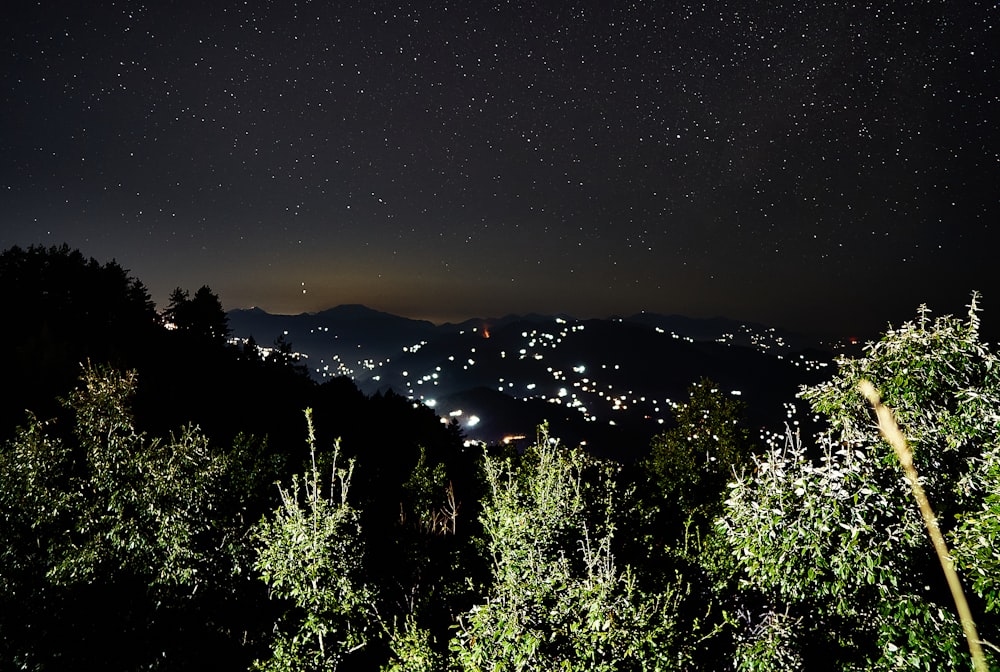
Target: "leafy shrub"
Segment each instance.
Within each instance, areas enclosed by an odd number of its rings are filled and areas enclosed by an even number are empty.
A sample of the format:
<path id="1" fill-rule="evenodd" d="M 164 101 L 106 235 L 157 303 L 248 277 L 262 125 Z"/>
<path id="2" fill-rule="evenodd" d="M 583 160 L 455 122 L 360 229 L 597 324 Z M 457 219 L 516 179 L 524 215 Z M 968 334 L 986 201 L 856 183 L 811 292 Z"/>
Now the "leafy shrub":
<path id="1" fill-rule="evenodd" d="M 997 536 L 984 536 L 996 514 L 996 502 L 986 496 L 995 485 L 984 468 L 995 463 L 1000 440 L 996 411 L 1000 406 L 1000 369 L 995 355 L 979 339 L 978 297 L 974 295 L 966 323 L 947 315 L 932 321 L 923 306 L 918 319 L 886 334 L 881 341 L 867 346 L 863 358 L 842 360 L 835 379 L 802 391 L 817 413 L 827 416 L 830 428 L 820 436 L 816 448 L 807 448 L 794 438 L 754 460 L 754 470 L 733 482 L 721 528 L 730 540 L 744 571 L 746 585 L 772 595 L 771 608 L 761 615 L 746 615 L 748 627 L 737 658 L 742 670 L 795 669 L 796 659 L 803 669 L 834 664 L 844 669 L 895 669 L 912 666 L 929 669 L 957 669 L 969 665 L 961 629 L 918 512 L 892 449 L 884 442 L 858 387 L 859 380 L 870 379 L 894 411 L 914 451 L 914 459 L 944 532 L 952 531 L 958 515 L 966 522 L 952 538 L 957 558 L 964 558 L 967 567 L 996 555 Z M 974 580 L 972 587 L 988 605 L 995 603 L 995 579 Z"/>
<path id="2" fill-rule="evenodd" d="M 0 533 L 0 648 L 8 659 L 30 668 L 50 657 L 78 666 L 116 661 L 127 669 L 150 664 L 154 656 L 167 664 L 186 657 L 184 639 L 175 631 L 165 638 L 154 632 L 157 624 L 170 620 L 170 612 L 191 608 L 197 597 L 224 584 L 241 568 L 239 543 L 240 530 L 215 515 L 225 495 L 218 486 L 228 468 L 226 456 L 214 450 L 197 428 L 189 426 L 167 440 L 152 438 L 136 429 L 130 405 L 137 383 L 136 374 L 89 366 L 84 369 L 80 385 L 62 404 L 73 420 L 71 430 L 32 415 L 0 452 Z M 210 624 L 200 624 L 192 630 L 211 629 Z M 123 642 L 109 648 L 107 641 Z"/>
<path id="3" fill-rule="evenodd" d="M 611 546 L 613 534 L 609 513 L 615 499 L 623 496 L 612 479 L 614 468 L 593 461 L 578 449 L 567 449 L 550 439 L 543 428 L 536 444 L 519 461 L 486 457 L 484 466 L 489 492 L 481 515 L 493 564 L 494 584 L 488 598 L 462 617 L 451 649 L 461 670 L 599 670 L 670 669 L 672 662 L 668 648 L 674 637 L 671 621 L 674 594 L 646 596 L 637 589 L 630 570 L 616 568 Z"/>
<path id="4" fill-rule="evenodd" d="M 335 669 L 345 656 L 363 647 L 368 641 L 372 591 L 360 581 L 363 555 L 358 511 L 347 502 L 353 470 L 353 460 L 343 467 L 337 464 L 340 444 L 334 446 L 332 475 L 327 495 L 315 462 L 315 442 L 310 411 L 306 411 L 312 468 L 304 478 L 294 475 L 289 489 L 279 486 L 281 505 L 270 518 L 262 518 L 254 534 L 259 545 L 255 568 L 269 587 L 272 597 L 289 601 L 293 607 L 276 628 L 271 658 L 257 663 L 257 669 L 292 672 Z"/>
<path id="5" fill-rule="evenodd" d="M 689 400 L 674 410 L 676 426 L 657 435 L 652 439 L 650 455 L 642 464 L 649 480 L 655 485 L 657 499 L 675 521 L 682 522 L 693 516 L 711 518 L 719 513 L 728 480 L 747 463 L 751 452 L 749 434 L 744 422 L 744 406 L 742 402 L 720 391 L 715 383 L 707 379 L 703 379 L 689 387 Z"/>

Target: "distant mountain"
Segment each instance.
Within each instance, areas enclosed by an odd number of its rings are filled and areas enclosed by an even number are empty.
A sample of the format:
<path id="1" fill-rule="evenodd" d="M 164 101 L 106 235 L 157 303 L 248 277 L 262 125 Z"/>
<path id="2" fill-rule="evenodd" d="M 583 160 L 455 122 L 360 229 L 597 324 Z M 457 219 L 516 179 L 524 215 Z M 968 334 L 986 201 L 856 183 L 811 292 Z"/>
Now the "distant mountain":
<path id="1" fill-rule="evenodd" d="M 557 319 L 562 319 L 575 322 L 575 318 L 565 314 L 547 315 L 530 313 L 525 315 L 512 314 L 498 318 L 472 318 L 459 323 L 445 323 L 440 326 L 442 331 L 456 332 L 467 331 L 475 329 L 495 329 L 519 322 L 536 324 L 543 323 L 550 323 Z"/>
<path id="2" fill-rule="evenodd" d="M 280 337 L 291 343 L 295 351 L 306 356 L 306 363 L 313 376 L 319 379 L 339 375 L 356 376 L 361 372 L 401 353 L 403 348 L 416 344 L 440 332 L 430 321 L 415 320 L 372 309 L 359 304 L 347 304 L 316 313 L 304 313 L 296 315 L 277 315 L 268 313 L 258 308 L 233 310 L 227 313 L 231 332 L 238 338 L 252 338 L 261 346 L 271 346 Z"/>
<path id="3" fill-rule="evenodd" d="M 280 334 L 305 358 L 311 374 L 319 380 L 346 374 L 368 395 L 391 390 L 432 407 L 445 420 L 459 423 L 469 438 L 493 442 L 512 435 L 533 435 L 535 425 L 549 419 L 554 434 L 574 443 L 585 441 L 598 452 L 606 452 L 616 445 L 645 445 L 643 440 L 671 424 L 673 406 L 686 400 L 688 386 L 702 378 L 711 378 L 724 392 L 740 396 L 747 404 L 752 426 L 781 431 L 799 387 L 832 374 L 832 354 L 804 348 L 806 339 L 761 325 L 750 325 L 720 318 L 705 320 L 642 313 L 631 317 L 581 321 L 568 316 L 516 315 L 437 326 L 350 304 L 318 313 L 289 316 L 271 315 L 256 309 L 229 313 L 231 330 L 238 337 L 253 337 L 261 345 L 268 345 Z"/>

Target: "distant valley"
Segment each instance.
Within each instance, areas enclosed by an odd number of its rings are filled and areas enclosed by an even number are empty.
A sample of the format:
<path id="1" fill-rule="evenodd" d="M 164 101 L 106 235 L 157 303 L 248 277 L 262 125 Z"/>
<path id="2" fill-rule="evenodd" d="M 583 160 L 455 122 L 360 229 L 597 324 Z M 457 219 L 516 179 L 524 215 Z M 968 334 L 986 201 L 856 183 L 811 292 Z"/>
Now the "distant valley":
<path id="1" fill-rule="evenodd" d="M 536 425 L 546 419 L 555 435 L 570 443 L 585 443 L 598 453 L 618 454 L 618 446 L 636 445 L 671 424 L 674 405 L 685 402 L 689 384 L 708 377 L 724 391 L 740 397 L 748 407 L 748 420 L 765 441 L 805 420 L 795 396 L 800 386 L 828 378 L 834 371 L 832 348 L 763 325 L 748 325 L 720 318 L 700 319 L 643 313 L 627 317 L 581 320 L 564 315 L 524 315 L 440 325 L 393 315 L 358 305 L 344 305 L 317 313 L 277 316 L 255 308 L 228 312 L 233 337 L 241 342 L 252 337 L 259 347 L 270 349 L 279 338 L 288 344 L 315 380 L 347 375 L 367 394 L 396 393 L 433 408 L 447 422 L 458 422 L 469 441 L 499 442 L 533 439 Z"/>

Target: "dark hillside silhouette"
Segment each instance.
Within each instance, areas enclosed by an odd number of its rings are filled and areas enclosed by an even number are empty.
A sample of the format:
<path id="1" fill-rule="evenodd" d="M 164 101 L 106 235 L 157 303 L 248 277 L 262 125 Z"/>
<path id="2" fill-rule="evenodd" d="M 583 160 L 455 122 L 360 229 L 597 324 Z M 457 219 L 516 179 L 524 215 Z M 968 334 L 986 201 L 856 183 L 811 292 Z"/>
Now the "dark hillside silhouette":
<path id="1" fill-rule="evenodd" d="M 65 245 L 59 247 L 14 247 L 0 253 L 0 310 L 3 316 L 0 332 L 0 348 L 5 358 L 4 384 L 10 401 L 0 407 L 0 437 L 7 437 L 28 407 L 44 415 L 55 410 L 54 398 L 67 393 L 79 375 L 81 362 L 91 359 L 123 367 L 134 366 L 160 328 L 154 306 L 144 285 L 114 261 L 102 264 Z"/>

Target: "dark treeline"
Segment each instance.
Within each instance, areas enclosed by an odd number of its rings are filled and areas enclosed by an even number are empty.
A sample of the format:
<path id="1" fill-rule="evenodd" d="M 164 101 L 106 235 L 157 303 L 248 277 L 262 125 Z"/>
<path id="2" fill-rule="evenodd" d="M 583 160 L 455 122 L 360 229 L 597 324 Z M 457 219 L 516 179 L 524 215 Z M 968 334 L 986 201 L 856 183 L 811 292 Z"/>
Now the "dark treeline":
<path id="1" fill-rule="evenodd" d="M 209 287 L 177 289 L 159 312 L 142 283 L 114 262 L 102 264 L 68 248 L 31 247 L 0 252 L 6 390 L 0 423 L 0 669 L 539 670 L 893 669 L 904 663 L 945 670 L 964 662 L 961 634 L 931 549 L 856 388 L 858 379 L 873 379 L 913 433 L 916 451 L 934 467 L 926 486 L 947 516 L 940 523 L 963 570 L 976 567 L 970 601 L 985 632 L 996 626 L 1000 455 L 995 409 L 1000 407 L 1000 364 L 979 338 L 976 296 L 967 323 L 948 318 L 905 325 L 855 360 L 844 361 L 837 376 L 802 393 L 830 426 L 812 445 L 793 435 L 781 449 L 754 445 L 746 424 L 746 407 L 708 380 L 695 380 L 669 427 L 647 445 L 622 447 L 634 463 L 600 459 L 559 443 L 543 426 L 529 448 L 467 446 L 457 425 L 444 423 L 429 409 L 392 393 L 365 396 L 346 378 L 317 384 L 295 360 L 289 343 L 232 345 L 220 299 Z"/>

